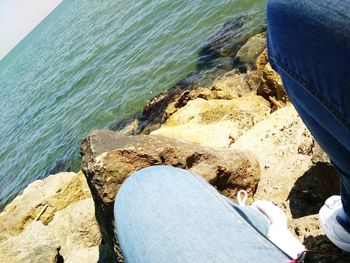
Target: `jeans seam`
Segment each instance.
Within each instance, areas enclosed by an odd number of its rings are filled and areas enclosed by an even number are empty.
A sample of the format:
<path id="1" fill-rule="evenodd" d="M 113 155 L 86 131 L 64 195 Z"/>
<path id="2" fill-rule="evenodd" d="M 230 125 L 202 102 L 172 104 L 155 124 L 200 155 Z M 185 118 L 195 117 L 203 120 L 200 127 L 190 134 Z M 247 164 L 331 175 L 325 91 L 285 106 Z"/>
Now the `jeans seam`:
<path id="1" fill-rule="evenodd" d="M 282 62 L 280 60 L 270 57 L 269 60 L 272 67 L 275 67 L 276 65 L 295 81 L 307 92 L 317 100 L 318 100 L 331 115 L 349 132 L 350 132 L 350 126 L 347 122 L 345 116 L 335 108 L 319 93 L 313 89 L 303 80 L 292 70 Z"/>
<path id="2" fill-rule="evenodd" d="M 253 231 L 257 234 L 257 238 L 264 242 L 268 241 L 271 245 L 271 248 L 275 250 L 275 251 L 283 254 L 288 258 L 290 258 L 284 251 L 279 248 L 265 236 L 258 231 L 250 224 L 245 220 L 242 217 L 242 216 L 233 209 L 225 202 L 211 191 L 208 187 L 207 185 L 200 181 L 197 177 L 197 175 L 192 172 L 190 172 L 190 173 L 197 183 L 203 187 L 207 192 L 221 203 L 228 211 L 231 215 L 235 215 L 234 214 L 238 215 L 238 217 L 242 219 L 241 221 L 248 225 L 249 229 Z M 264 246 L 268 246 L 264 243 L 263 242 Z"/>

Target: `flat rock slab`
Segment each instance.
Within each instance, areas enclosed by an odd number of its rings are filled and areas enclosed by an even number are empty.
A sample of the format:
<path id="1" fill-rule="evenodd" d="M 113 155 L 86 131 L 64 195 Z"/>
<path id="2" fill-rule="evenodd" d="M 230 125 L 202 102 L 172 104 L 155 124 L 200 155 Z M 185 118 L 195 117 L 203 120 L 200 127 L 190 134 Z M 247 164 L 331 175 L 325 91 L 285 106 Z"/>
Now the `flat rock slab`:
<path id="1" fill-rule="evenodd" d="M 159 129 L 152 132 L 153 135 L 160 135 L 180 139 L 210 147 L 227 147 L 236 140 L 246 131 L 270 114 L 271 109 L 268 101 L 263 98 L 252 93 L 248 93 L 241 97 L 228 100 L 222 99 L 212 99 L 208 100 L 200 98 L 191 100 L 183 107 L 179 109 L 169 117 L 164 125 Z"/>
<path id="2" fill-rule="evenodd" d="M 83 158 L 82 169 L 86 176 L 95 202 L 96 216 L 101 228 L 104 240 L 118 252 L 114 231 L 113 205 L 116 194 L 124 180 L 134 172 L 142 168 L 154 165 L 168 165 L 186 169 L 198 174 L 215 186 L 227 196 L 234 198 L 238 190 L 244 189 L 251 195 L 255 192 L 260 176 L 259 164 L 249 152 L 241 151 L 232 151 L 227 149 L 211 148 L 161 136 L 124 136 L 109 130 L 98 130 L 83 139 L 81 146 L 81 151 Z"/>

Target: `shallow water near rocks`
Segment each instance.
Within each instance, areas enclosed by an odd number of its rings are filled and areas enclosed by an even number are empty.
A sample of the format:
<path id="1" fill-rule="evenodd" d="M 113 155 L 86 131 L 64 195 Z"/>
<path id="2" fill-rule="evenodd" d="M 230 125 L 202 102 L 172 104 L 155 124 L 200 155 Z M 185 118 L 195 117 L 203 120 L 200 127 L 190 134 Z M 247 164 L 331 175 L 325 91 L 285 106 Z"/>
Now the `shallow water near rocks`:
<path id="1" fill-rule="evenodd" d="M 150 99 L 198 69 L 208 70 L 208 67 L 198 67 L 199 55 L 201 49 L 209 38 L 219 30 L 226 22 L 244 15 L 249 17 L 240 30 L 249 33 L 255 31 L 265 23 L 264 12 L 265 0 L 184 1 L 157 0 L 127 1 L 64 0 L 61 5 L 4 59 L 0 63 L 0 209 L 30 182 L 54 172 L 80 169 L 79 144 L 82 137 L 94 129 L 109 128 L 119 121 L 141 110 L 144 104 Z"/>

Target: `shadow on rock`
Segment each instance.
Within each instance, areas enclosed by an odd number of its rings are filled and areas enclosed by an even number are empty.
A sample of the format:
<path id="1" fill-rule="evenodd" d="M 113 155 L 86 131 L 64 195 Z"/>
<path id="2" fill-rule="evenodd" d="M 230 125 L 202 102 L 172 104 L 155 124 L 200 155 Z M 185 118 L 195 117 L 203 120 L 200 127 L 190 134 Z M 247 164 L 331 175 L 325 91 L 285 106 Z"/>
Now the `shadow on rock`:
<path id="1" fill-rule="evenodd" d="M 293 218 L 299 218 L 310 215 L 317 214 L 324 203 L 325 200 L 330 196 L 339 194 L 339 176 L 336 170 L 332 165 L 328 163 L 318 162 L 301 176 L 296 182 L 293 187 L 289 194 L 288 199 L 290 202 L 290 207 Z"/>
<path id="2" fill-rule="evenodd" d="M 316 236 L 309 236 L 305 238 L 304 245 L 309 251 L 307 254 L 304 263 L 341 263 L 350 262 L 350 254 L 343 251 L 338 248 L 330 242 L 328 238 L 324 235 L 320 235 Z"/>
<path id="3" fill-rule="evenodd" d="M 103 242 L 99 247 L 99 258 L 97 262 L 98 263 L 114 262 L 118 262 L 114 259 L 114 255 L 111 252 L 111 251 L 107 245 Z"/>

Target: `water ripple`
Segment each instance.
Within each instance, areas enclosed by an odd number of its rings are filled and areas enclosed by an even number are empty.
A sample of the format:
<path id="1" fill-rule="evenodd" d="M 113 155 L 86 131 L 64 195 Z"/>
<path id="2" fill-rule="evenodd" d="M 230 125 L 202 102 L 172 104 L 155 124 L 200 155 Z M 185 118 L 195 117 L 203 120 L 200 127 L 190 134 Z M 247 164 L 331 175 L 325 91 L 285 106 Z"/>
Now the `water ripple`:
<path id="1" fill-rule="evenodd" d="M 74 165 L 79 162 L 79 143 L 82 137 L 94 129 L 110 127 L 119 120 L 131 115 L 140 110 L 146 101 L 156 94 L 169 88 L 196 68 L 199 50 L 210 36 L 221 28 L 225 22 L 243 14 L 250 14 L 255 17 L 247 28 L 251 28 L 264 22 L 264 0 L 222 0 L 218 1 L 206 0 L 191 1 L 185 0 L 121 0 L 117 1 L 77 0 L 66 0 L 62 4 L 0 63 L 0 208 L 29 183 L 37 178 L 41 178 L 53 171 L 69 169 L 69 160 L 74 160 L 72 169 L 79 169 Z"/>

